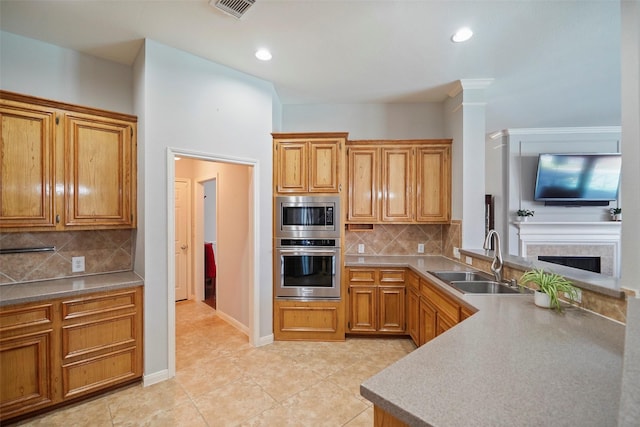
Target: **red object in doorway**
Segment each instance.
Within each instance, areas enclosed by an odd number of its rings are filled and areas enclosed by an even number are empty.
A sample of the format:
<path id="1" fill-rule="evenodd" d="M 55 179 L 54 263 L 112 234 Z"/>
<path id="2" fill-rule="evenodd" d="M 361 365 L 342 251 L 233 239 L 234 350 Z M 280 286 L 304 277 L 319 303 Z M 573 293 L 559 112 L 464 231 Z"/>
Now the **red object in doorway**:
<path id="1" fill-rule="evenodd" d="M 214 253 L 213 248 L 213 243 L 205 243 L 205 278 L 215 278 L 217 272 Z"/>

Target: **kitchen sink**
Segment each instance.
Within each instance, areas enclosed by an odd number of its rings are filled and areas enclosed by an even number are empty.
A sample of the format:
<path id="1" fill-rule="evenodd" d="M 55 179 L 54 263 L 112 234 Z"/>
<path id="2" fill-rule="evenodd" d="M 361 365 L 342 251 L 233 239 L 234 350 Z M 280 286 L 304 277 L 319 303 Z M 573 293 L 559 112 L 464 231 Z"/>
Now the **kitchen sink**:
<path id="1" fill-rule="evenodd" d="M 470 281 L 451 281 L 450 284 L 455 288 L 464 293 L 483 294 L 524 294 L 526 291 L 510 287 L 494 281 L 486 280 L 472 280 Z"/>
<path id="2" fill-rule="evenodd" d="M 469 294 L 530 294 L 533 292 L 526 288 L 511 287 L 506 284 L 494 281 L 492 277 L 486 273 L 475 271 L 429 271 L 427 272 L 437 277 L 441 280 L 447 283 L 461 292 Z"/>
<path id="3" fill-rule="evenodd" d="M 489 276 L 479 272 L 469 271 L 429 271 L 429 273 L 433 275 L 446 282 L 461 281 L 487 281 L 492 279 Z"/>

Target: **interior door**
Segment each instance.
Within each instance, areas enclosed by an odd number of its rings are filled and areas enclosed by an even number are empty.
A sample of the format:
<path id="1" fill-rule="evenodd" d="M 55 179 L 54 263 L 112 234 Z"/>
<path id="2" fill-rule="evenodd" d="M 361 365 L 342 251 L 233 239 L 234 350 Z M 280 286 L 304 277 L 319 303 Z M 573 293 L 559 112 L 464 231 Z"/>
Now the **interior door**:
<path id="1" fill-rule="evenodd" d="M 175 181 L 175 280 L 175 301 L 184 300 L 188 298 L 189 281 L 191 276 L 190 271 L 190 248 L 191 220 L 190 209 L 191 205 L 190 200 L 190 180 L 177 178 Z"/>

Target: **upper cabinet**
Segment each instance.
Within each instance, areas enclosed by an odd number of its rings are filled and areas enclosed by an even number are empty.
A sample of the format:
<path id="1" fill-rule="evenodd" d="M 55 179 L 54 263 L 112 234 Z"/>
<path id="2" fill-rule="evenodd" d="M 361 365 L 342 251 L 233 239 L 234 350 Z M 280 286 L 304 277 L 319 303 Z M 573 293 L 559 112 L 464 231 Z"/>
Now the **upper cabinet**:
<path id="1" fill-rule="evenodd" d="M 450 223 L 451 188 L 451 140 L 412 140 L 410 141 L 349 141 L 347 154 L 348 162 L 348 204 L 347 223 L 385 223 L 389 222 L 422 223 Z"/>
<path id="2" fill-rule="evenodd" d="M 136 227 L 136 117 L 66 104 L 0 91 L 1 160 L 0 227 L 5 231 L 41 231 L 122 228 Z"/>
<path id="3" fill-rule="evenodd" d="M 274 145 L 274 193 L 279 194 L 303 194 L 340 193 L 342 184 L 341 173 L 343 148 L 346 142 L 347 133 L 310 133 L 306 134 L 296 133 L 273 133 Z"/>

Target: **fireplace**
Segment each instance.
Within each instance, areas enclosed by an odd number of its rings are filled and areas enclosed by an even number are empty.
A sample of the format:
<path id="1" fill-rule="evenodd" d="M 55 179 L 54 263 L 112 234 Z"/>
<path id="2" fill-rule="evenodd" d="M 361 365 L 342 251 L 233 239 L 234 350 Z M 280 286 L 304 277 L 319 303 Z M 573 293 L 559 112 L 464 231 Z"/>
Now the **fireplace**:
<path id="1" fill-rule="evenodd" d="M 557 260 L 562 259 L 598 258 L 600 265 L 600 274 L 619 278 L 620 266 L 620 242 L 621 222 L 605 221 L 603 222 L 525 222 L 514 224 L 518 231 L 519 249 L 518 256 L 536 261 L 540 257 L 552 257 Z M 593 271 L 590 267 L 584 270 Z M 569 264 L 564 265 L 575 266 Z"/>
<path id="2" fill-rule="evenodd" d="M 539 255 L 538 260 L 571 267 L 593 272 L 597 273 L 601 273 L 601 257 L 597 256 L 549 256 Z"/>

